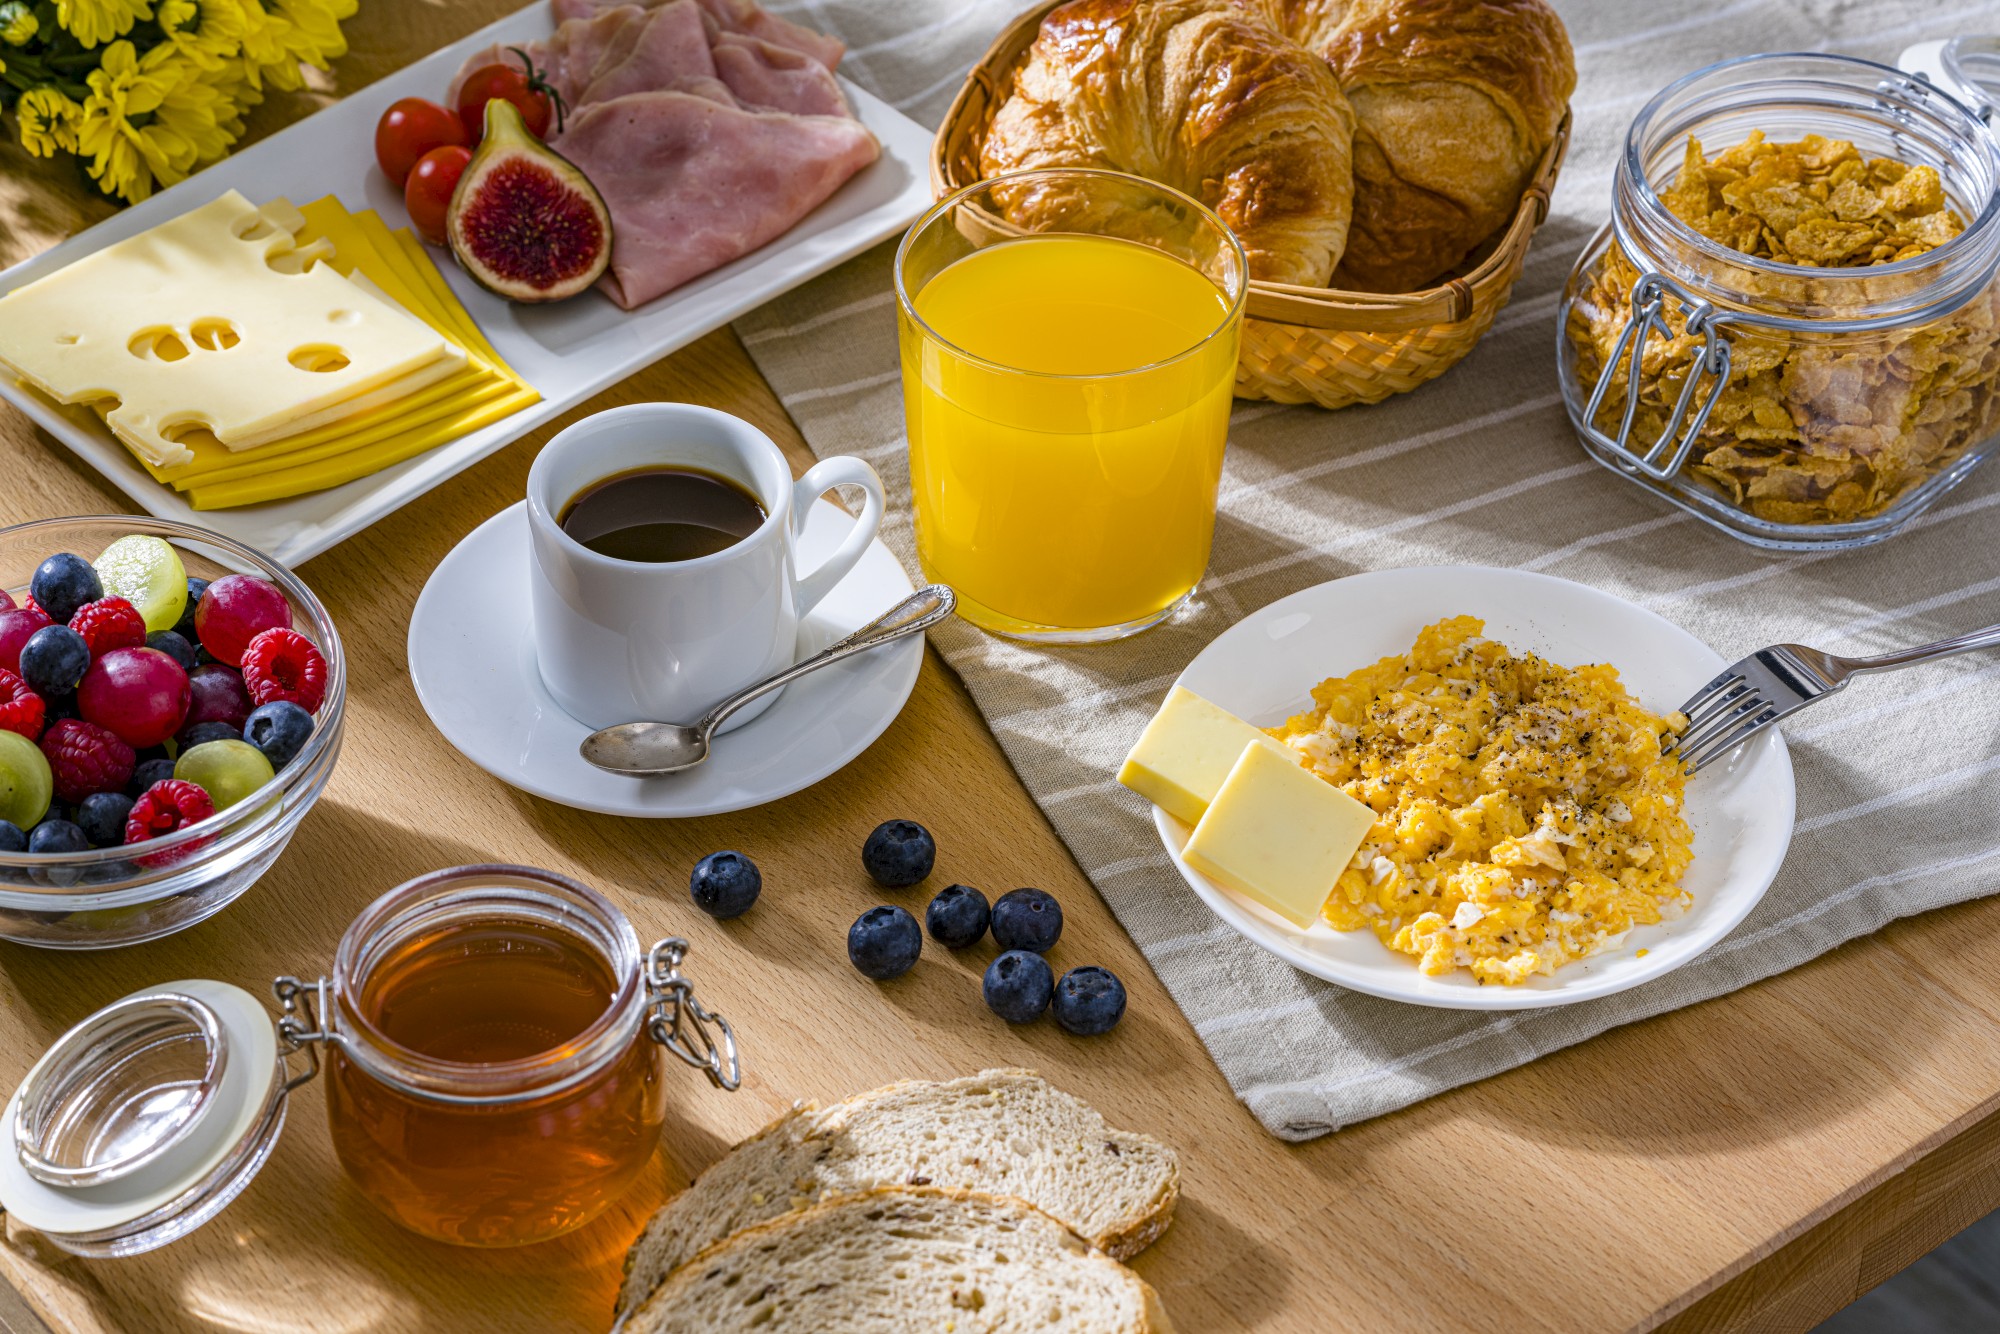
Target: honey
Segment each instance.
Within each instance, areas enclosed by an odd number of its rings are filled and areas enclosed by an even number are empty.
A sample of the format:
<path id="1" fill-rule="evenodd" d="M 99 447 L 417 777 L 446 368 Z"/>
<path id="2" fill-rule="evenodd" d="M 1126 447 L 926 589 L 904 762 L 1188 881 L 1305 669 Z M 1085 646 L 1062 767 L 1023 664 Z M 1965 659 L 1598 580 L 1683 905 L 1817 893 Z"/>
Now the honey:
<path id="1" fill-rule="evenodd" d="M 660 1049 L 645 1035 L 636 967 L 614 967 L 622 942 L 597 940 L 572 917 L 535 912 L 509 914 L 506 899 L 483 906 L 473 897 L 383 924 L 383 939 L 351 960 L 345 945 L 335 983 L 345 1040 L 334 1048 L 328 1066 L 329 1120 L 336 1151 L 355 1184 L 396 1221 L 425 1236 L 463 1245 L 497 1247 L 540 1241 L 582 1226 L 617 1198 L 648 1161 L 657 1144 L 666 1111 Z"/>

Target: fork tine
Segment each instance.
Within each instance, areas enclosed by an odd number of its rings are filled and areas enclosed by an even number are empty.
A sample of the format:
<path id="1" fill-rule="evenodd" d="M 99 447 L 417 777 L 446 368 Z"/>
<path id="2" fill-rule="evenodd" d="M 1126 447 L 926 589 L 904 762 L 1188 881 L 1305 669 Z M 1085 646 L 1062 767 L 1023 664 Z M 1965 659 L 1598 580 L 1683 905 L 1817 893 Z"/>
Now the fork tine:
<path id="1" fill-rule="evenodd" d="M 1705 766 L 1727 755 L 1773 722 L 1777 716 L 1777 708 L 1767 705 L 1736 727 L 1718 738 L 1714 736 L 1705 739 L 1690 752 L 1685 752 L 1680 756 L 1687 762 L 1689 773 L 1695 773 Z"/>
<path id="2" fill-rule="evenodd" d="M 1709 712 L 1700 722 L 1692 725 L 1683 732 L 1675 749 L 1678 754 L 1687 755 L 1732 730 L 1747 718 L 1768 707 L 1768 702 L 1756 692 L 1747 688 L 1733 696 L 1726 707 Z"/>
<path id="3" fill-rule="evenodd" d="M 1681 710 L 1690 719 L 1684 733 L 1697 730 L 1710 720 L 1730 709 L 1747 694 L 1754 693 L 1746 681 L 1739 678 L 1699 702 L 1695 708 Z"/>
<path id="4" fill-rule="evenodd" d="M 1732 688 L 1743 685 L 1746 681 L 1741 672 L 1732 667 L 1711 680 L 1698 690 L 1681 705 L 1679 711 L 1692 720 L 1703 711 L 1713 707 L 1715 702 Z"/>

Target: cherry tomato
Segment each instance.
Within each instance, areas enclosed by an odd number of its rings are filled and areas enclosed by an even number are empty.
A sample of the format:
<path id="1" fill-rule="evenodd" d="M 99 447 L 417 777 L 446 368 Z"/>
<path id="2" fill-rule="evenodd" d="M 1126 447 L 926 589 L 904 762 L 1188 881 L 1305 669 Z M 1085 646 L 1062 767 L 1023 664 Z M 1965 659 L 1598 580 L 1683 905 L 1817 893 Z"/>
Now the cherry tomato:
<path id="1" fill-rule="evenodd" d="M 467 76 L 461 85 L 457 100 L 457 112 L 468 142 L 476 144 L 483 135 L 485 104 L 495 98 L 509 101 L 518 109 L 527 128 L 538 138 L 545 138 L 556 113 L 550 89 L 523 55 L 513 64 L 493 64 L 480 67 Z"/>
<path id="2" fill-rule="evenodd" d="M 375 151 L 378 163 L 386 176 L 401 188 L 417 160 L 437 147 L 468 145 L 463 123 L 454 111 L 429 100 L 411 97 L 398 100 L 385 111 L 375 130 Z"/>
<path id="3" fill-rule="evenodd" d="M 471 158 L 471 152 L 463 146 L 450 145 L 433 149 L 419 158 L 409 175 L 404 189 L 406 208 L 412 223 L 423 238 L 433 245 L 447 244 L 446 214 L 453 194 Z"/>

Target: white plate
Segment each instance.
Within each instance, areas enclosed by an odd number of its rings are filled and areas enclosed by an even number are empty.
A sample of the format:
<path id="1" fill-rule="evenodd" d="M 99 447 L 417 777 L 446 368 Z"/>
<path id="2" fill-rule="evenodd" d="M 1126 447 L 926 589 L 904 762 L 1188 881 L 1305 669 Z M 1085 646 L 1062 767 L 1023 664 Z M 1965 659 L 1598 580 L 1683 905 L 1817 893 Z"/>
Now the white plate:
<path id="1" fill-rule="evenodd" d="M 856 114 L 881 142 L 882 156 L 782 237 L 629 313 L 594 291 L 552 306 L 518 306 L 481 289 L 442 250 L 431 248 L 432 259 L 501 356 L 543 395 L 540 403 L 400 464 L 328 491 L 241 509 L 195 512 L 181 494 L 154 481 L 107 429 L 86 412 L 73 419 L 1 376 L 0 393 L 154 516 L 217 530 L 291 565 L 324 551 L 605 387 L 903 229 L 928 206 L 929 131 L 844 79 L 840 83 Z M 237 188 L 256 204 L 282 195 L 300 204 L 333 193 L 350 209 L 374 208 L 392 228 L 406 222 L 401 196 L 373 164 L 373 129 L 382 110 L 401 96 L 440 98 L 466 54 L 495 42 L 520 43 L 552 32 L 550 8 L 538 2 L 478 31 L 1 274 L 0 294 Z"/>
<path id="2" fill-rule="evenodd" d="M 913 689 L 922 662 L 923 639 L 914 636 L 822 669 L 791 684 L 760 717 L 716 739 L 710 758 L 692 771 L 649 779 L 626 778 L 595 769 L 577 751 L 590 730 L 559 708 L 547 691 L 536 667 L 527 587 L 529 551 L 525 503 L 518 503 L 483 523 L 451 551 L 432 573 L 412 613 L 408 641 L 409 672 L 423 707 L 445 738 L 482 769 L 524 791 L 571 807 L 630 817 L 692 817 L 750 808 L 796 792 L 837 771 L 867 748 L 894 720 Z M 800 627 L 801 658 L 862 626 L 913 592 L 913 584 L 894 556 L 878 539 Z M 800 568 L 809 569 L 834 551 L 854 520 L 830 501 L 815 503 L 797 551 Z"/>
<path id="3" fill-rule="evenodd" d="M 1551 576 L 1484 567 L 1426 567 L 1365 573 L 1316 586 L 1266 606 L 1219 635 L 1183 672 L 1177 683 L 1262 727 L 1311 708 L 1310 686 L 1407 651 L 1421 628 L 1449 615 L 1482 617 L 1488 636 L 1563 664 L 1610 663 L 1647 709 L 1670 712 L 1726 665 L 1723 658 L 1679 627 L 1616 596 Z M 1783 860 L 1794 824 L 1795 790 L 1786 745 L 1774 727 L 1723 764 L 1707 768 L 1689 785 L 1687 813 L 1694 832 L 1694 859 L 1683 881 L 1695 900 L 1685 916 L 1661 925 L 1634 929 L 1620 945 L 1514 987 L 1482 986 L 1465 973 L 1430 978 L 1367 931 L 1338 932 L 1320 922 L 1305 931 L 1208 880 L 1180 859 L 1190 829 L 1156 809 L 1155 824 L 1180 873 L 1224 922 L 1258 945 L 1310 974 L 1370 995 L 1436 1007 L 1501 1011 L 1559 1005 L 1620 992 L 1685 964 L 1731 931 L 1761 899 Z"/>

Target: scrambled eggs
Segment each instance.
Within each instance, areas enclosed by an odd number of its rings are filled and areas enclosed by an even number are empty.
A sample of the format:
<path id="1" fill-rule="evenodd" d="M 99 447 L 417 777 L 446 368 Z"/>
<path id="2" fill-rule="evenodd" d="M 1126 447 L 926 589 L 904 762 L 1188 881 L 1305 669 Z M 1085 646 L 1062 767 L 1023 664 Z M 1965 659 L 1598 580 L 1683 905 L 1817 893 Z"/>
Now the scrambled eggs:
<path id="1" fill-rule="evenodd" d="M 1659 749 L 1673 724 L 1640 708 L 1608 665 L 1567 668 L 1485 638 L 1481 620 L 1460 615 L 1424 629 L 1409 653 L 1322 683 L 1312 691 L 1316 708 L 1271 731 L 1325 778 L 1374 810 L 1377 819 L 1321 912 L 1337 930 L 1371 929 L 1390 948 L 1415 956 L 1428 975 L 1468 968 L 1479 981 L 1514 984 L 1619 942 L 1627 929 L 1677 916 L 1690 897 L 1677 883 L 1691 860 L 1691 833 L 1683 812 L 1685 773 Z"/>

